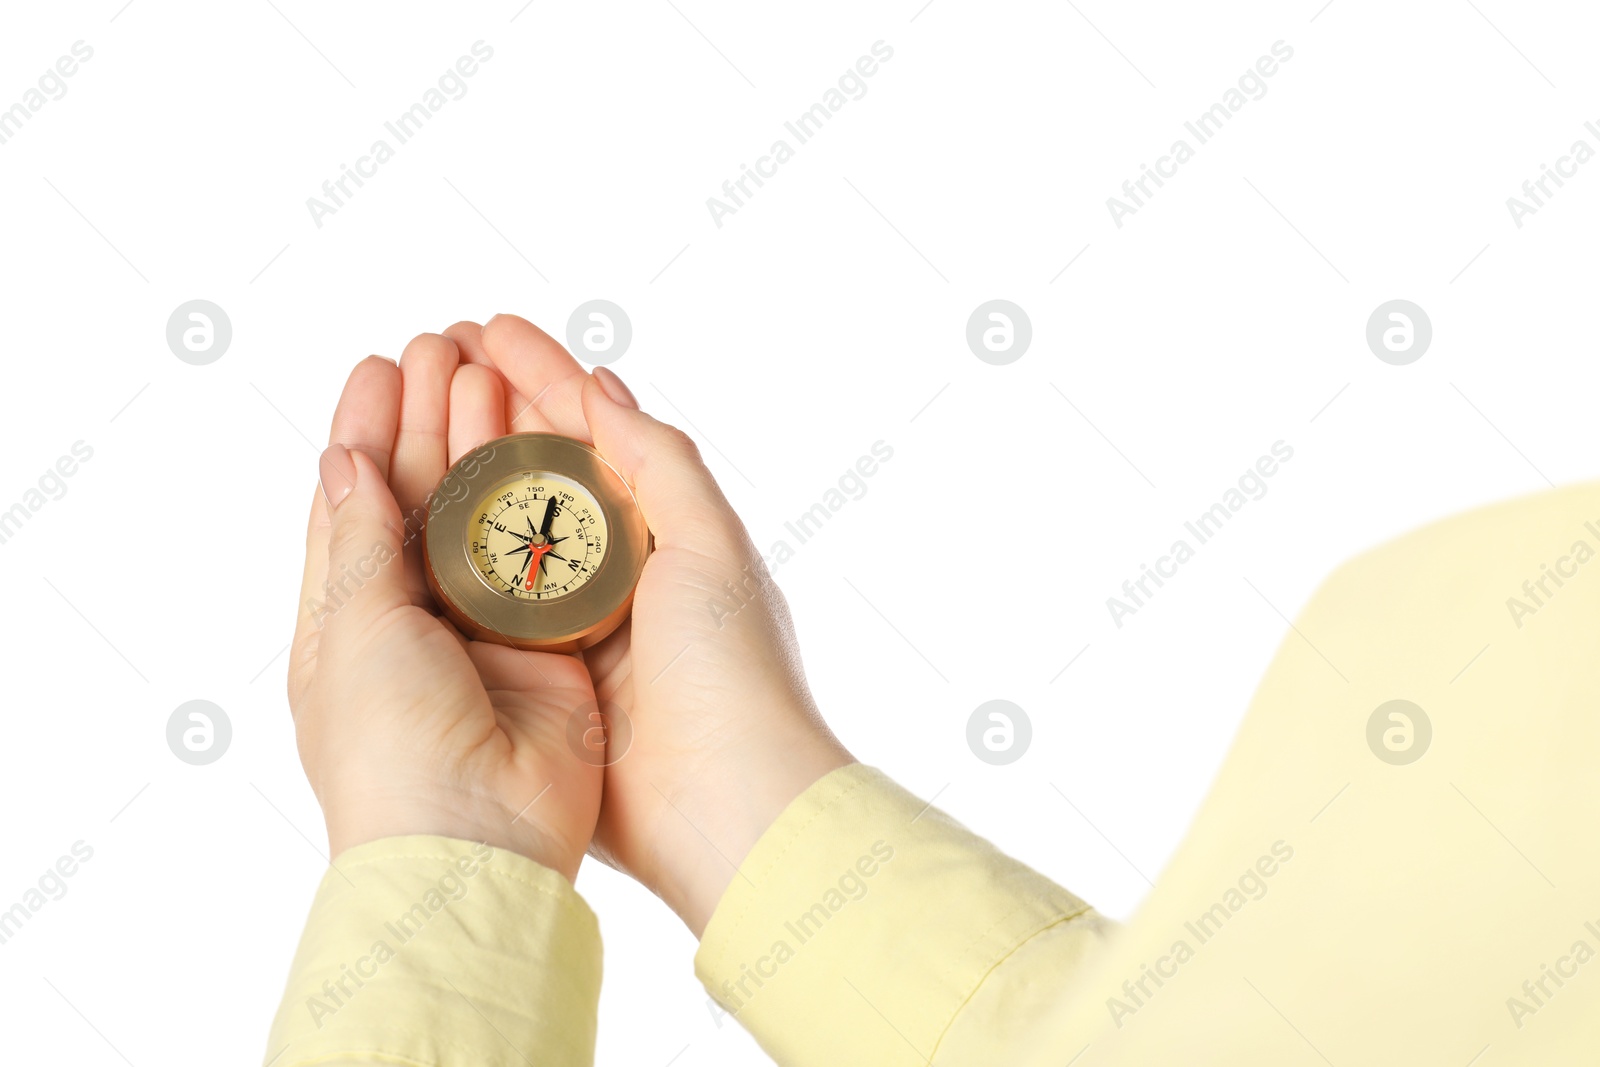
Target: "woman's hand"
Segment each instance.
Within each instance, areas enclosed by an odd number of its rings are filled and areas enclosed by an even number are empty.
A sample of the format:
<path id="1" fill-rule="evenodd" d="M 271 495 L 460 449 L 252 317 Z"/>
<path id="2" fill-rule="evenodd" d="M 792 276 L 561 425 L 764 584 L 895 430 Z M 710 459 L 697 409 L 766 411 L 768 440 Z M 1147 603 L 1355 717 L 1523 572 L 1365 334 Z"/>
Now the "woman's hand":
<path id="1" fill-rule="evenodd" d="M 479 841 L 527 856 L 573 879 L 590 840 L 600 803 L 603 772 L 578 758 L 565 743 L 568 718 L 595 695 L 583 663 L 572 656 L 527 652 L 466 639 L 436 614 L 422 577 L 420 534 L 427 496 L 454 460 L 471 448 L 507 432 L 506 404 L 499 377 L 483 367 L 462 364 L 456 343 L 442 335 L 422 335 L 409 343 L 399 364 L 372 356 L 353 370 L 336 411 L 309 524 L 301 607 L 289 666 L 289 696 L 301 759 L 324 812 L 332 857 L 355 845 L 393 835 L 434 834 Z"/>
<path id="2" fill-rule="evenodd" d="M 511 431 L 552 431 L 590 441 L 632 486 L 656 542 L 635 594 L 631 622 L 583 655 L 599 699 L 620 709 L 631 721 L 631 747 L 609 753 L 603 805 L 592 851 L 633 876 L 664 898 L 698 936 L 751 846 L 790 802 L 822 775 L 853 760 L 821 721 L 805 682 L 787 606 L 740 522 L 686 435 L 642 413 L 628 389 L 605 367 L 590 375 L 556 342 L 526 320 L 502 314 L 483 327 L 461 322 L 447 331 L 468 361 L 494 374 L 506 391 L 506 419 Z"/>

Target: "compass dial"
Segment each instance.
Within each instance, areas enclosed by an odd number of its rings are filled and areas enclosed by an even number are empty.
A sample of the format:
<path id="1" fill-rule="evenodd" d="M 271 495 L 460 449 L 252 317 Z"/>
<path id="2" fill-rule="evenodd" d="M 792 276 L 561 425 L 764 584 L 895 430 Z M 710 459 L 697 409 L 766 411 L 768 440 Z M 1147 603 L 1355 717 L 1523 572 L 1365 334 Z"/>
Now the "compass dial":
<path id="1" fill-rule="evenodd" d="M 505 435 L 468 452 L 453 463 L 429 499 L 429 512 L 423 534 L 424 571 L 430 593 L 444 616 L 466 637 L 526 650 L 565 653 L 589 648 L 616 630 L 628 617 L 636 587 L 654 543 L 630 486 L 588 443 L 553 433 L 530 432 Z"/>
<path id="2" fill-rule="evenodd" d="M 479 505 L 466 531 L 471 562 L 485 584 L 504 596 L 527 601 L 550 601 L 565 597 L 584 587 L 595 576 L 604 560 L 609 536 L 604 513 L 591 491 L 572 479 L 546 471 L 526 471 L 498 485 Z"/>

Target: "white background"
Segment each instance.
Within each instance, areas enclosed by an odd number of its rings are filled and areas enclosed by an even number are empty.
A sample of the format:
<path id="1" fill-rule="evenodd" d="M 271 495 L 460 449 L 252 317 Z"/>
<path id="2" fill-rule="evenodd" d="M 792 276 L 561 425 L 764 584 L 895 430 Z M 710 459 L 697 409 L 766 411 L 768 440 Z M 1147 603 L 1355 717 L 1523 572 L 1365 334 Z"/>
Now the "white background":
<path id="1" fill-rule="evenodd" d="M 0 18 L 0 109 L 14 104 L 79 39 L 94 55 L 0 151 L 5 372 L 0 511 L 16 503 L 80 439 L 94 455 L 0 552 L 6 645 L 1 910 L 81 839 L 95 855 L 0 953 L 0 1046 L 14 1062 L 197 1064 L 256 1062 L 326 847 L 319 812 L 296 759 L 283 681 L 317 452 L 348 367 L 456 320 L 515 310 L 560 336 L 577 304 L 600 296 L 628 310 L 635 341 L 615 367 L 650 410 L 691 430 L 759 543 L 797 548 L 776 576 L 792 601 L 816 698 L 849 748 L 1114 916 L 1130 916 L 1184 833 L 1286 623 L 1333 565 L 1420 522 L 1593 474 L 1593 255 L 1600 162 L 1589 164 L 1519 229 L 1505 203 L 1599 118 L 1593 13 L 1580 4 L 1471 3 L 981 4 L 954 0 L 756 5 L 701 0 L 459 5 L 109 1 L 7 6 Z M 607 952 L 599 1057 L 603 1064 L 734 1064 L 762 1058 L 734 1024 L 715 1025 L 690 967 L 694 941 L 655 897 L 591 861 L 577 883 L 601 917 Z M 1119 630 L 1104 603 L 1281 439 L 1295 454 L 1230 524 Z M 880 39 L 895 52 L 855 99 L 719 229 L 704 205 Z M 354 198 L 317 228 L 305 203 L 481 39 L 494 57 Z M 1280 39 L 1295 50 L 1254 100 L 1119 229 L 1105 204 Z M 968 714 L 995 697 L 1016 701 L 1033 721 L 1032 749 L 1007 768 L 979 763 L 964 741 Z M 1394 297 L 1416 301 L 1432 317 L 1433 347 L 1409 367 L 1380 363 L 1364 342 L 1367 316 Z M 218 302 L 233 321 L 232 347 L 208 367 L 180 363 L 164 340 L 168 315 L 195 297 Z M 167 716 L 195 697 L 226 708 L 235 737 L 219 763 L 192 768 L 166 748 Z M 972 309 L 997 296 L 1027 309 L 1033 346 L 1008 367 L 979 362 L 963 336 Z M 784 530 L 880 439 L 895 455 L 818 536 L 801 546 Z"/>

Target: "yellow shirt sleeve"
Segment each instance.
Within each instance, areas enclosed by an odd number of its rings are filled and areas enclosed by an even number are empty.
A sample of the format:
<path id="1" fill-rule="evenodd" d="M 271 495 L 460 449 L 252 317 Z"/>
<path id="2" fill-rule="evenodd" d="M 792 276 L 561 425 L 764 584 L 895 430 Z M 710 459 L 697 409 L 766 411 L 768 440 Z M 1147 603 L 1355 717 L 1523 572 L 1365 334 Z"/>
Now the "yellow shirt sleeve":
<path id="1" fill-rule="evenodd" d="M 1600 484 L 1589 483 L 1495 505 L 1436 523 L 1358 557 L 1331 575 L 1286 633 L 1212 789 L 1186 838 L 1137 914 L 1081 982 L 1035 1019 L 1021 1064 L 1084 1067 L 1180 1063 L 1190 1067 L 1253 1065 L 1579 1064 L 1596 1062 L 1600 1043 L 1600 805 Z"/>
<path id="2" fill-rule="evenodd" d="M 526 858 L 481 844 L 430 836 L 390 838 L 352 848 L 339 856 L 318 889 L 270 1036 L 264 1062 L 274 1067 L 380 1064 L 430 1067 L 592 1064 L 601 973 L 601 945 L 595 916 L 563 876 Z"/>
<path id="3" fill-rule="evenodd" d="M 876 769 L 851 764 L 822 778 L 792 803 L 751 850 L 704 931 L 695 970 L 716 1003 L 748 1029 L 767 1052 L 786 1067 L 867 1063 L 884 1066 L 972 1062 L 941 1053 L 947 1034 L 981 986 L 1006 991 L 985 1001 L 996 1006 L 976 1027 L 984 1043 L 986 1062 L 1000 1062 L 1009 1016 L 1026 1017 L 1098 947 L 1109 925 L 1088 905 L 902 789 Z"/>
<path id="4" fill-rule="evenodd" d="M 1584 485 L 1483 510 L 1417 532 L 1345 566 L 1325 584 L 1288 633 L 1192 830 L 1131 924 L 1119 932 L 1080 900 L 896 786 L 878 771 L 855 764 L 827 775 L 796 799 L 751 850 L 704 931 L 695 970 L 713 999 L 783 1065 L 1062 1064 L 1559 1063 L 1592 1061 L 1600 988 L 1600 852 L 1590 844 L 1600 811 L 1594 776 L 1600 745 L 1600 485 Z M 426 1066 L 591 1063 L 601 950 L 594 916 L 562 877 L 526 859 L 465 842 L 412 836 L 376 842 L 345 852 L 320 886 L 265 1055 L 273 1067 L 375 1063 Z"/>

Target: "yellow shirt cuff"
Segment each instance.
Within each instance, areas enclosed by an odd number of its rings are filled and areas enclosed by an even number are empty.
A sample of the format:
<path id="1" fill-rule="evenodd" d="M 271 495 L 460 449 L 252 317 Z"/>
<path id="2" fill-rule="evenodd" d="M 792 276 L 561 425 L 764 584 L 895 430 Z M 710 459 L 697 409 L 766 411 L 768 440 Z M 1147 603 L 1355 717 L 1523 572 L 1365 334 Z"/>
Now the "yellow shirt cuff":
<path id="1" fill-rule="evenodd" d="M 704 930 L 695 972 L 715 1001 L 747 1028 L 770 1055 L 785 1065 L 925 1064 L 933 1060 L 946 1033 L 985 980 L 1029 939 L 1064 922 L 1082 923 L 1082 938 L 1099 940 L 1100 921 L 1088 905 L 908 793 L 875 769 L 852 764 L 824 776 L 791 804 L 753 847 Z M 1045 964 L 1032 978 L 1065 985 L 1081 954 L 1074 948 L 1068 965 Z"/>
<path id="2" fill-rule="evenodd" d="M 595 916 L 563 876 L 524 857 L 471 842 L 428 836 L 389 838 L 348 849 L 324 877 L 315 898 L 265 1053 L 273 1067 L 367 1063 L 414 1065 L 418 1067 L 592 1063 L 602 950 Z"/>

